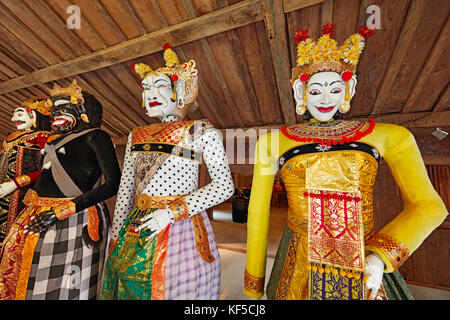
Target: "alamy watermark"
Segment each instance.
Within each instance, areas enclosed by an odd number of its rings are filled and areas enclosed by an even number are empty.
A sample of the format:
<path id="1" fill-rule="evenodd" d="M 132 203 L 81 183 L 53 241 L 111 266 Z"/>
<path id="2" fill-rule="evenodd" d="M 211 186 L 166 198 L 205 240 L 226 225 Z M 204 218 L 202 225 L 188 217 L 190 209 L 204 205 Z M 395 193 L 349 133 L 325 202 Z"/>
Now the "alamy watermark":
<path id="1" fill-rule="evenodd" d="M 69 16 L 66 21 L 67 28 L 72 30 L 73 29 L 81 29 L 81 11 L 78 5 L 71 5 L 67 7 L 66 12 Z"/>

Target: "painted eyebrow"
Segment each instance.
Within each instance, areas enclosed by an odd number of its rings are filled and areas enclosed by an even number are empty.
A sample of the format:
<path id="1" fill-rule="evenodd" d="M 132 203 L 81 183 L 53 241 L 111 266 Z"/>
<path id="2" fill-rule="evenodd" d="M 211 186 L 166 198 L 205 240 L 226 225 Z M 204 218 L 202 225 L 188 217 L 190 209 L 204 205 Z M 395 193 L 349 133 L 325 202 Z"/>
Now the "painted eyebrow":
<path id="1" fill-rule="evenodd" d="M 159 79 L 155 81 L 155 85 L 158 81 L 162 81 L 169 82 L 165 79 Z"/>
<path id="2" fill-rule="evenodd" d="M 311 83 L 313 84 L 309 84 L 309 86 L 316 85 L 324 86 L 322 84 L 318 83 Z"/>
<path id="3" fill-rule="evenodd" d="M 330 84 L 330 86 L 337 82 L 343 84 L 344 84 L 342 81 L 338 80 L 334 81 Z"/>

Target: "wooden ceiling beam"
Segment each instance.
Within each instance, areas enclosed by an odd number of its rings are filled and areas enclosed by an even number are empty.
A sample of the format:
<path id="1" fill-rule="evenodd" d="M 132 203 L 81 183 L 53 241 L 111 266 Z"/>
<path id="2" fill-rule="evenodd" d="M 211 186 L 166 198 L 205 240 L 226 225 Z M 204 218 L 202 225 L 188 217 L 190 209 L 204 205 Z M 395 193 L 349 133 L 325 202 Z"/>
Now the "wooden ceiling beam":
<path id="1" fill-rule="evenodd" d="M 60 79 L 77 75 L 102 68 L 161 51 L 163 43 L 168 42 L 175 46 L 187 43 L 263 20 L 265 18 L 263 10 L 263 0 L 244 0 L 233 5 L 222 8 L 190 20 L 174 25 L 165 27 L 161 29 L 107 48 L 103 49 L 72 59 L 39 69 L 0 83 L 0 94 Z M 285 13 L 324 2 L 326 0 L 283 0 L 283 2 L 275 1 L 278 7 L 282 7 Z"/>
<path id="2" fill-rule="evenodd" d="M 272 61 L 277 85 L 278 89 L 278 93 L 285 122 L 288 126 L 296 123 L 296 115 L 293 107 L 294 105 L 294 101 L 291 92 L 290 81 L 291 69 L 288 43 L 288 36 L 286 30 L 286 21 L 282 2 L 277 0 L 264 0 L 264 20 L 266 28 L 267 37 L 272 56 Z"/>
<path id="3" fill-rule="evenodd" d="M 263 19 L 261 0 L 246 0 L 236 4 L 184 22 L 158 30 L 153 32 L 92 53 L 50 66 L 1 83 L 0 88 L 0 94 L 39 84 L 73 76 L 106 67 L 157 52 L 162 50 L 162 46 L 165 42 L 169 42 L 174 46 L 180 45 L 259 21 Z"/>
<path id="4" fill-rule="evenodd" d="M 289 12 L 294 11 L 325 2 L 326 0 L 283 0 L 283 4 L 284 12 L 287 13 Z"/>
<path id="5" fill-rule="evenodd" d="M 374 105 L 371 111 L 371 115 L 382 113 L 389 95 L 405 57 L 410 47 L 416 31 L 418 27 L 424 10 L 426 6 L 426 0 L 414 0 L 411 4 L 397 42 L 387 70 L 385 74 L 380 88 L 378 91 Z M 386 109 L 384 112 L 388 112 Z"/>
<path id="6" fill-rule="evenodd" d="M 433 72 L 436 66 L 439 62 L 442 55 L 447 52 L 450 47 L 449 41 L 450 39 L 450 18 L 447 18 L 446 22 L 440 33 L 438 38 L 435 43 L 424 65 L 421 70 L 420 75 L 417 79 L 414 86 L 409 95 L 402 110 L 402 113 L 407 113 L 411 112 L 414 108 L 422 93 L 423 88 L 428 84 L 433 74 Z"/>

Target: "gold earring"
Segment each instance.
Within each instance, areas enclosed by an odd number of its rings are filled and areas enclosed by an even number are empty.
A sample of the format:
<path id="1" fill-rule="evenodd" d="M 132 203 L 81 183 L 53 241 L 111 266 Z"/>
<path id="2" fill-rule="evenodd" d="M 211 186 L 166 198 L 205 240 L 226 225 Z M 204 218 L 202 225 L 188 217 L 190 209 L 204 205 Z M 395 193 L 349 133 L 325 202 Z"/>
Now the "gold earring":
<path id="1" fill-rule="evenodd" d="M 88 116 L 84 113 L 82 114 L 80 115 L 82 116 L 80 116 L 83 121 L 87 123 L 89 123 L 89 121 Z"/>
<path id="2" fill-rule="evenodd" d="M 172 98 L 171 97 L 172 101 L 176 101 L 177 100 L 177 96 L 176 91 L 173 91 Z"/>
<path id="3" fill-rule="evenodd" d="M 302 104 L 303 105 L 297 105 L 296 108 L 296 113 L 300 115 L 303 115 L 306 111 L 306 105 Z"/>
<path id="4" fill-rule="evenodd" d="M 345 102 L 341 104 L 339 108 L 339 111 L 342 113 L 347 113 L 350 109 L 351 108 L 349 102 Z"/>

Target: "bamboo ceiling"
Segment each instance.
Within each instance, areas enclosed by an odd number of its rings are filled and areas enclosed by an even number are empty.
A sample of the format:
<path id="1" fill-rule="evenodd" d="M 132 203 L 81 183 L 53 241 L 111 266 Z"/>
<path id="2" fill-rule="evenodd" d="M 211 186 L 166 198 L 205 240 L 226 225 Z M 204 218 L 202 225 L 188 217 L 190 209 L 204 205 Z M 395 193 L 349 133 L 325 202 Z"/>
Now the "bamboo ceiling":
<path id="1" fill-rule="evenodd" d="M 445 0 L 153 0 L 0 0 L 0 135 L 2 139 L 15 128 L 10 121 L 12 110 L 23 101 L 33 96 L 47 95 L 46 86 L 55 83 L 66 85 L 75 78 L 84 90 L 92 93 L 101 101 L 104 108 L 103 128 L 115 139 L 124 138 L 133 127 L 157 121 L 146 117 L 141 107 L 141 90 L 138 77 L 129 67 L 131 63 L 144 62 L 155 68 L 163 65 L 162 44 L 169 41 L 182 61 L 196 59 L 199 72 L 199 95 L 195 109 L 188 114 L 189 119 L 207 118 L 218 128 L 273 126 L 300 122 L 294 111 L 294 102 L 289 82 L 291 68 L 295 63 L 296 45 L 291 38 L 298 28 L 308 29 L 311 36 L 316 39 L 320 34 L 322 24 L 331 21 L 336 24 L 336 40 L 340 43 L 366 23 L 368 5 L 378 5 L 381 15 L 381 27 L 369 40 L 359 64 L 357 92 L 352 101 L 352 108 L 345 118 L 361 118 L 374 117 L 379 121 L 398 123 L 410 127 L 450 126 L 449 67 L 449 18 L 450 2 Z M 69 15 L 65 12 L 70 5 L 78 5 L 81 11 L 81 28 L 71 30 L 65 25 Z"/>

